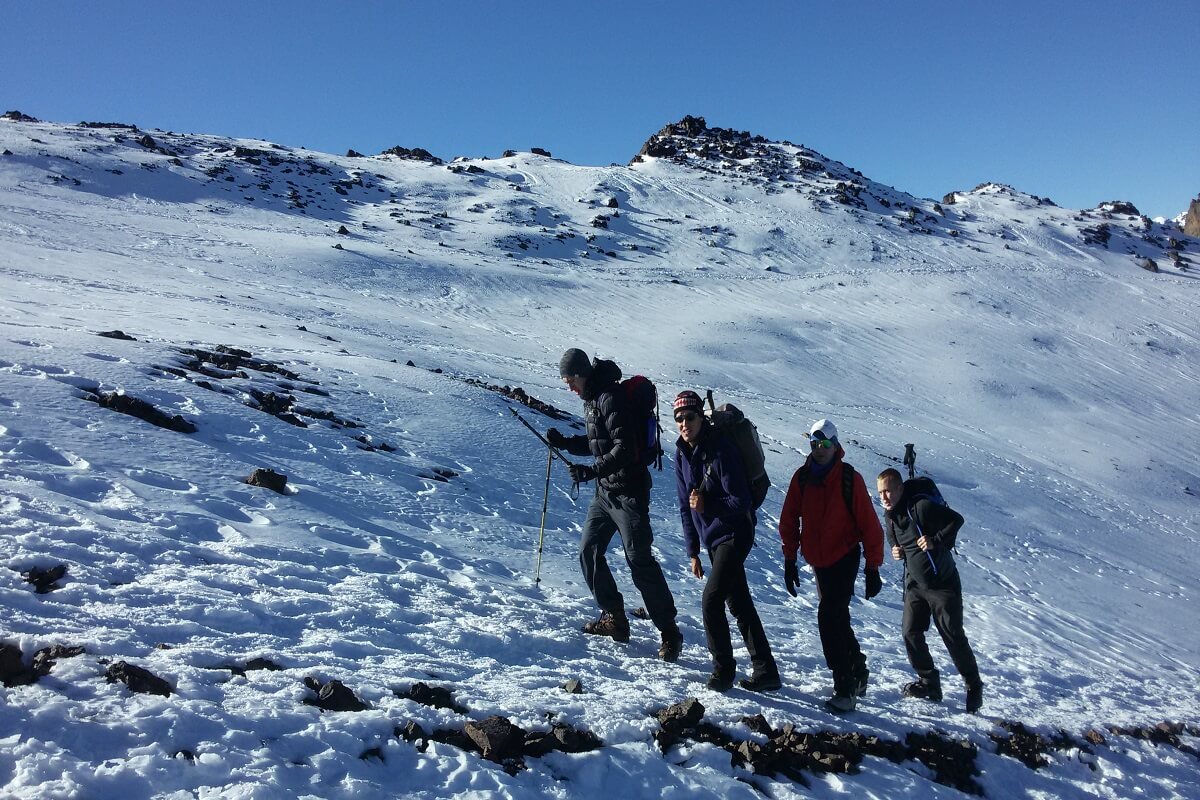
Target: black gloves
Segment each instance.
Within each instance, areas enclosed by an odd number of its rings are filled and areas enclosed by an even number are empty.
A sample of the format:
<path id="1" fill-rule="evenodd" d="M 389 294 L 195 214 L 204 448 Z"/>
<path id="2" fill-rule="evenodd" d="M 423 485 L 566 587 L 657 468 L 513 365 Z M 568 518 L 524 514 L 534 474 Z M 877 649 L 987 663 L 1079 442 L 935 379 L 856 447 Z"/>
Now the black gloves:
<path id="1" fill-rule="evenodd" d="M 799 577 L 797 563 L 795 559 L 785 560 L 784 573 L 784 577 L 786 589 L 793 597 L 797 596 L 796 588 L 799 583 Z"/>
<path id="2" fill-rule="evenodd" d="M 550 428 L 547 433 L 547 439 L 552 446 L 562 449 L 566 447 L 567 439 L 564 435 L 555 428 Z"/>
<path id="3" fill-rule="evenodd" d="M 583 464 L 570 464 L 569 470 L 572 480 L 576 483 L 584 483 L 593 480 L 596 476 L 596 472 L 593 467 Z"/>
<path id="4" fill-rule="evenodd" d="M 871 599 L 880 593 L 882 587 L 882 583 L 878 569 L 868 569 L 864 570 L 865 584 L 865 599 Z"/>

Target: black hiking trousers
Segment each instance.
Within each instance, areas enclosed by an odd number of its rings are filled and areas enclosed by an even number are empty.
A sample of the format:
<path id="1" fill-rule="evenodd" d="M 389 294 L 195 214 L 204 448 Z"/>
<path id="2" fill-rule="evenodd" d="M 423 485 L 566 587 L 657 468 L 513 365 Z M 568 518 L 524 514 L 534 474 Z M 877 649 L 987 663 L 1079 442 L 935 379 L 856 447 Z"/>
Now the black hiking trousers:
<path id="1" fill-rule="evenodd" d="M 979 685 L 980 677 L 976 659 L 964 630 L 961 582 L 956 573 L 946 587 L 937 589 L 920 588 L 911 577 L 906 581 L 902 622 L 903 637 L 910 663 L 923 682 L 940 684 L 940 677 L 929 650 L 925 635 L 932 620 L 944 643 L 957 670 L 968 686 Z"/>
<path id="2" fill-rule="evenodd" d="M 832 672 L 836 689 L 844 690 L 853 685 L 855 675 L 864 675 L 866 671 L 866 661 L 851 625 L 850 604 L 861 558 L 861 546 L 857 544 L 841 559 L 830 567 L 814 568 L 819 597 L 818 614 L 818 626 L 826 664 Z"/>
<path id="3" fill-rule="evenodd" d="M 754 534 L 752 527 L 719 544 L 709 551 L 711 566 L 702 596 L 702 613 L 708 648 L 712 656 L 715 674 L 731 678 L 735 673 L 736 668 L 729 626 L 725 611 L 726 605 L 734 618 L 751 660 L 752 676 L 776 676 L 778 672 L 764 629 L 750 594 L 744 564 L 753 546 Z"/>
<path id="4" fill-rule="evenodd" d="M 616 614 L 624 614 L 624 601 L 604 555 L 613 536 L 619 532 L 633 582 L 641 594 L 648 614 L 658 629 L 664 632 L 676 630 L 676 607 L 662 571 L 651 549 L 653 537 L 649 519 L 649 488 L 635 495 L 614 493 L 598 486 L 596 493 L 589 507 L 580 543 L 579 560 L 586 583 L 601 610 Z"/>

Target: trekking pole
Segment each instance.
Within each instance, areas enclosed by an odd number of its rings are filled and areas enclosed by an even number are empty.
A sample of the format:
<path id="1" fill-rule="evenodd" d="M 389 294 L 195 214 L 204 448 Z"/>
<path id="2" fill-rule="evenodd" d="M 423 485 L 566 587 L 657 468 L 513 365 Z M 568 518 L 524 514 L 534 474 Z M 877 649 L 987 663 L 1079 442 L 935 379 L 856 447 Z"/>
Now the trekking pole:
<path id="1" fill-rule="evenodd" d="M 545 488 L 538 543 L 537 554 L 537 560 L 535 574 L 535 588 L 540 584 L 540 567 L 542 559 L 544 537 L 544 533 L 548 502 L 548 493 L 550 486 L 551 471 L 554 455 L 553 448 L 548 448 Z"/>
<path id="2" fill-rule="evenodd" d="M 572 463 L 566 459 L 559 450 L 552 445 L 542 434 L 520 415 L 515 409 L 510 406 L 510 411 L 516 418 L 548 447 L 552 458 L 556 457 L 569 467 Z"/>

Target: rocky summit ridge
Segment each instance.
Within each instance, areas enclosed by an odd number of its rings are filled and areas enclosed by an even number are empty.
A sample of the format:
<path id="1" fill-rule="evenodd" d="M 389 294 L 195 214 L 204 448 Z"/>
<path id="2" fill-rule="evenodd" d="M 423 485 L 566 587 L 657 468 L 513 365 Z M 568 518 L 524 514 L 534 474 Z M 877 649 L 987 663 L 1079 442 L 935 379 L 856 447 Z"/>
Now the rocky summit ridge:
<path id="1" fill-rule="evenodd" d="M 1190 271 L 1200 266 L 1200 201 L 1179 221 L 1152 221 L 1128 202 L 1110 201 L 1088 210 L 1072 210 L 993 181 L 934 200 L 919 198 L 870 179 L 857 170 L 802 145 L 709 125 L 702 116 L 686 116 L 651 135 L 628 166 L 582 167 L 552 158 L 547 150 L 507 151 L 499 158 L 439 158 L 426 149 L 397 146 L 370 157 L 351 149 L 343 157 L 256 140 L 171 132 L 114 122 L 48 123 L 16 110 L 0 116 L 0 170 L 8 169 L 27 185 L 50 185 L 111 197 L 135 195 L 166 202 L 199 202 L 214 214 L 230 203 L 336 223 L 337 250 L 367 244 L 424 259 L 465 251 L 475 257 L 551 263 L 589 258 L 675 270 L 681 265 L 713 264 L 772 271 L 818 268 L 832 260 L 882 262 L 899 249 L 927 251 L 929 260 L 951 262 L 958 247 L 1012 261 L 1071 251 L 1128 257 L 1127 264 L 1149 270 Z"/>

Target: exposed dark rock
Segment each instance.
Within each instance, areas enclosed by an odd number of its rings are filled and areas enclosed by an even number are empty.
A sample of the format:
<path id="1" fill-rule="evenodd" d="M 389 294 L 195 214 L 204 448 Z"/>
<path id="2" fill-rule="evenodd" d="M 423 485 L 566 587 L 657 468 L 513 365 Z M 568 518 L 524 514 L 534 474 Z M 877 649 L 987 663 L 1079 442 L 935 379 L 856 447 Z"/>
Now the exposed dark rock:
<path id="1" fill-rule="evenodd" d="M 133 132 L 138 132 L 139 128 L 135 125 L 123 123 L 111 122 L 91 122 L 85 121 L 79 123 L 79 127 L 94 129 L 112 129 L 127 130 Z"/>
<path id="2" fill-rule="evenodd" d="M 147 149 L 153 150 L 158 148 L 158 143 L 148 134 L 146 134 L 137 140 L 138 144 Z"/>
<path id="3" fill-rule="evenodd" d="M 490 716 L 482 720 L 468 722 L 464 727 L 464 733 L 469 736 L 484 758 L 500 764 L 522 757 L 526 734 L 524 730 L 512 724 L 507 718 L 499 716 Z"/>
<path id="4" fill-rule="evenodd" d="M 417 722 L 411 720 L 401 727 L 397 727 L 394 731 L 395 735 L 407 742 L 415 744 L 417 751 L 423 753 L 427 749 L 428 743 L 431 737 Z"/>
<path id="5" fill-rule="evenodd" d="M 908 734 L 906 738 L 910 758 L 915 758 L 934 771 L 936 781 L 973 795 L 983 796 L 982 786 L 974 779 L 979 772 L 975 765 L 978 748 L 968 741 L 955 741 L 937 733 L 928 733 L 922 734 L 913 732 Z"/>
<path id="6" fill-rule="evenodd" d="M 508 158 L 513 157 L 517 155 L 517 151 L 509 149 L 503 152 L 501 158 Z"/>
<path id="7" fill-rule="evenodd" d="M 606 207 L 611 208 L 619 208 L 619 200 L 615 197 L 611 197 L 605 202 Z"/>
<path id="8" fill-rule="evenodd" d="M 154 675 L 145 669 L 128 663 L 124 661 L 118 661 L 107 668 L 105 676 L 109 683 L 119 682 L 123 683 L 133 692 L 168 696 L 173 692 L 169 683 L 163 679 Z"/>
<path id="9" fill-rule="evenodd" d="M 1108 201 L 1098 204 L 1097 209 L 1115 214 L 1123 214 L 1135 216 L 1140 216 L 1140 212 L 1132 203 L 1125 201 Z"/>
<path id="10" fill-rule="evenodd" d="M 1050 749 L 1050 742 L 1039 734 L 1025 727 L 1022 723 L 1002 720 L 996 726 L 1008 732 L 1007 736 L 994 733 L 988 736 L 997 744 L 997 752 L 1017 759 L 1032 770 L 1047 766 L 1049 761 L 1046 755 Z"/>
<path id="11" fill-rule="evenodd" d="M 339 235 L 350 235 L 350 231 L 346 227 L 345 225 L 340 225 L 336 233 Z"/>
<path id="12" fill-rule="evenodd" d="M 34 670 L 26 668 L 23 662 L 23 654 L 19 647 L 8 643 L 1 643 L 0 648 L 0 683 L 8 687 L 33 684 L 39 677 Z"/>
<path id="13" fill-rule="evenodd" d="M 1094 244 L 1107 247 L 1108 242 L 1111 237 L 1111 226 L 1107 223 L 1102 223 L 1097 226 L 1084 228 L 1079 231 L 1083 237 L 1084 243 L 1089 244 Z"/>
<path id="14" fill-rule="evenodd" d="M 76 657 L 85 653 L 85 649 L 81 646 L 54 645 L 50 647 L 43 648 L 35 652 L 32 663 L 32 671 L 40 677 L 49 674 L 59 659 Z"/>
<path id="15" fill-rule="evenodd" d="M 528 395 L 523 388 L 494 385 L 475 378 L 461 378 L 463 382 L 473 385 L 501 394 L 549 417 L 558 420 L 568 419 L 570 415 L 553 406 Z M 407 366 L 415 366 L 410 360 Z"/>
<path id="16" fill-rule="evenodd" d="M 135 337 L 129 335 L 120 330 L 97 332 L 96 335 L 102 337 L 120 340 L 137 341 Z"/>
<path id="17" fill-rule="evenodd" d="M 90 395 L 85 398 L 97 403 L 102 407 L 121 413 L 136 417 L 159 427 L 182 433 L 194 433 L 197 429 L 196 425 L 186 420 L 180 415 L 169 416 L 149 403 L 134 397 L 116 392 L 109 392 L 96 395 Z"/>
<path id="18" fill-rule="evenodd" d="M 540 757 L 551 751 L 570 753 L 590 752 L 603 746 L 603 742 L 590 731 L 573 728 L 562 724 L 555 724 L 549 732 L 531 732 L 526 734 L 523 749 L 525 756 Z"/>
<path id="19" fill-rule="evenodd" d="M 530 151 L 533 154 L 538 155 L 549 158 L 552 157 L 551 152 L 542 148 L 538 147 L 532 147 Z"/>
<path id="20" fill-rule="evenodd" d="M 572 679 L 563 683 L 560 688 L 564 691 L 570 694 L 581 694 L 584 692 L 582 680 L 578 679 Z"/>
<path id="21" fill-rule="evenodd" d="M 1185 215 L 1183 225 L 1183 230 L 1185 234 L 1195 237 L 1200 237 L 1200 196 L 1190 202 L 1188 210 Z"/>
<path id="22" fill-rule="evenodd" d="M 590 223 L 594 228 L 607 229 L 609 223 L 610 217 L 606 215 L 602 214 L 593 218 Z"/>
<path id="23" fill-rule="evenodd" d="M 235 664 L 225 666 L 224 668 L 230 670 L 234 675 L 244 676 L 247 672 L 263 670 L 274 671 L 279 671 L 284 668 L 269 659 L 259 657 L 250 660 L 243 667 Z"/>
<path id="24" fill-rule="evenodd" d="M 59 582 L 67 573 L 67 568 L 63 563 L 47 569 L 36 566 L 21 572 L 22 576 L 26 581 L 34 586 L 36 594 L 44 594 L 62 588 Z"/>
<path id="25" fill-rule="evenodd" d="M 1138 261 L 1138 265 L 1143 269 L 1155 273 L 1159 272 L 1159 268 L 1156 262 L 1152 258 L 1143 258 Z"/>
<path id="26" fill-rule="evenodd" d="M 384 151 L 379 155 L 388 155 L 397 157 L 402 159 L 426 162 L 435 165 L 440 165 L 444 163 L 442 159 L 433 155 L 428 151 L 422 148 L 414 148 L 410 149 L 397 146 Z"/>
<path id="27" fill-rule="evenodd" d="M 346 154 L 346 157 L 351 158 L 362 158 L 363 156 L 362 154 L 352 149 L 349 149 Z"/>
<path id="28" fill-rule="evenodd" d="M 31 116 L 25 114 L 17 110 L 11 110 L 4 113 L 0 118 L 11 121 L 37 123 L 39 120 Z"/>
<path id="29" fill-rule="evenodd" d="M 396 691 L 395 693 L 398 697 L 407 698 L 426 706 L 448 709 L 461 714 L 467 713 L 468 709 L 459 705 L 454 701 L 452 693 L 444 687 L 432 687 L 421 681 L 412 685 L 408 691 L 403 693 Z"/>
<path id="30" fill-rule="evenodd" d="M 258 468 L 253 471 L 251 475 L 244 480 L 245 484 L 266 488 L 281 494 L 286 494 L 287 476 L 268 468 Z"/>
<path id="31" fill-rule="evenodd" d="M 660 725 L 660 730 L 656 732 L 654 738 L 664 752 L 672 746 L 684 736 L 685 731 L 694 728 L 701 720 L 705 711 L 704 707 L 697 698 L 688 699 L 661 710 L 655 715 Z"/>
<path id="32" fill-rule="evenodd" d="M 316 699 L 304 699 L 305 703 L 328 711 L 343 712 L 357 712 L 369 709 L 369 705 L 360 699 L 347 687 L 340 681 L 336 679 L 323 683 L 312 677 L 306 677 L 303 684 L 317 694 Z"/>

